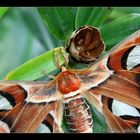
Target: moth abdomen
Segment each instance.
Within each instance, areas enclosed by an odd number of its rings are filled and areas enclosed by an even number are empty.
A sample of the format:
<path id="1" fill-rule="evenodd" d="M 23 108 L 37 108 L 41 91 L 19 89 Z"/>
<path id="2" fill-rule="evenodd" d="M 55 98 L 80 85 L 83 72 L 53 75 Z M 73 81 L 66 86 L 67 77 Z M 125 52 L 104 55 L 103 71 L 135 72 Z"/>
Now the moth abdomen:
<path id="1" fill-rule="evenodd" d="M 93 119 L 92 121 L 92 116 L 90 108 L 83 97 L 79 97 L 81 98 L 73 98 L 75 99 L 71 98 L 72 99 L 68 102 L 64 103 L 64 109 L 65 115 L 64 113 L 66 120 L 66 122 L 69 128 L 72 132 L 78 133 L 82 133 L 86 132 L 89 133 L 93 131 L 92 128 L 93 123 L 92 125 Z"/>

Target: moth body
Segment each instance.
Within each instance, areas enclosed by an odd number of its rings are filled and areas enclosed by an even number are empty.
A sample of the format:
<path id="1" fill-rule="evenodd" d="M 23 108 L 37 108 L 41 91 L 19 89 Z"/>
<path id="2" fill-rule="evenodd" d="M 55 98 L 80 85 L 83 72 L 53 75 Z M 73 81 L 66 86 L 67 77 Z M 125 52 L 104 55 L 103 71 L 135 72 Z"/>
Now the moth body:
<path id="1" fill-rule="evenodd" d="M 93 126 L 93 122 L 92 118 L 91 111 L 88 104 L 86 102 L 84 98 L 78 94 L 77 96 L 80 96 L 80 98 L 75 98 L 74 100 L 71 96 L 71 100 L 67 103 L 64 103 L 64 111 L 65 115 L 64 113 L 66 120 L 66 122 L 69 128 L 72 132 L 79 133 L 91 133 L 93 132 L 92 128 Z M 65 100 L 67 100 L 66 98 Z"/>
<path id="2" fill-rule="evenodd" d="M 65 72 L 62 72 L 59 79 L 58 80 L 58 87 L 59 91 L 63 94 L 64 100 L 63 105 L 64 103 L 64 113 L 66 120 L 66 122 L 69 128 L 72 132 L 79 133 L 90 133 L 94 131 L 92 129 L 93 125 L 92 121 L 93 122 L 90 108 L 88 104 L 87 104 L 85 100 L 80 93 L 80 81 L 78 77 L 75 73 L 72 73 L 68 71 L 63 71 Z"/>

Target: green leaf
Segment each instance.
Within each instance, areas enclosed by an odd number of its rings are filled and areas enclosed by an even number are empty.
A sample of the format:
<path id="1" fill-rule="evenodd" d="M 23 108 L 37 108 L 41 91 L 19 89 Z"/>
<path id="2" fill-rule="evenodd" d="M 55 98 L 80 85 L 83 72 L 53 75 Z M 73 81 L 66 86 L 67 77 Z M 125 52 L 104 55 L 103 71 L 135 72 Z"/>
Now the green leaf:
<path id="1" fill-rule="evenodd" d="M 140 7 L 114 7 L 115 10 L 118 11 L 128 14 L 135 13 L 140 13 Z"/>
<path id="2" fill-rule="evenodd" d="M 131 14 L 124 16 L 117 19 L 103 26 L 102 26 L 101 30 L 101 34 L 103 38 L 103 39 L 105 42 L 107 47 L 106 50 L 108 50 L 116 44 L 122 40 L 126 37 L 134 32 L 139 29 L 140 29 L 140 14 Z"/>
<path id="3" fill-rule="evenodd" d="M 0 7 L 0 18 L 2 18 L 2 16 L 6 13 L 9 8 L 10 7 Z"/>
<path id="4" fill-rule="evenodd" d="M 29 30 L 33 35 L 34 36 L 41 42 L 43 46 L 46 51 L 50 50 L 57 46 L 60 46 L 59 40 L 56 40 L 56 38 L 50 34 L 42 21 L 42 18 L 40 16 L 38 11 L 36 7 L 31 7 L 33 8 L 25 7 L 27 8 L 23 7 L 25 8 L 16 8 L 21 15 L 22 18 L 24 23 L 28 26 L 27 27 Z"/>
<path id="5" fill-rule="evenodd" d="M 54 62 L 54 50 L 51 50 L 47 52 L 29 61 L 28 61 L 22 65 L 18 67 L 14 70 L 9 73 L 6 77 L 5 79 L 8 80 L 35 80 L 48 74 L 54 70 L 57 69 L 57 68 Z M 64 59 L 61 52 L 61 47 L 57 48 L 55 50 L 57 53 L 58 57 L 58 61 L 60 64 L 61 66 L 64 62 Z"/>
<path id="6" fill-rule="evenodd" d="M 82 7 L 78 9 L 76 17 L 75 24 L 76 28 L 78 28 L 84 25 L 89 25 L 97 27 L 99 26 L 108 18 L 112 11 L 112 9 L 110 8 L 102 7 L 104 8 L 98 7 L 94 7 L 96 8 L 90 7 Z"/>
<path id="7" fill-rule="evenodd" d="M 67 121 L 64 114 L 66 113 L 63 113 L 63 117 L 61 127 L 63 129 L 64 133 L 72 133 L 69 128 L 66 122 L 67 122 Z"/>
<path id="8" fill-rule="evenodd" d="M 112 20 L 119 18 L 122 16 L 125 16 L 126 14 L 126 13 L 116 9 L 113 9 L 113 10 L 109 18 Z"/>
<path id="9" fill-rule="evenodd" d="M 132 7 L 113 7 L 113 12 L 111 13 L 110 18 L 116 19 L 114 18 L 120 18 L 120 17 L 125 15 L 128 14 L 136 13 L 140 13 L 140 7 L 134 7 L 136 8 Z"/>
<path id="10" fill-rule="evenodd" d="M 87 99 L 87 103 L 89 104 L 92 114 L 93 124 L 93 132 L 96 133 L 105 133 L 109 130 L 107 130 L 108 128 L 104 117 L 99 111 L 98 112 L 96 108 L 91 105 L 88 101 Z"/>
<path id="11" fill-rule="evenodd" d="M 66 40 L 68 36 L 72 33 L 74 26 L 74 16 L 75 10 L 74 12 L 73 8 L 63 7 L 64 8 L 60 7 L 56 7 L 50 8 L 51 7 L 48 7 L 44 8 L 38 8 L 39 10 L 39 12 L 42 18 L 48 29 L 53 35 L 59 39 L 64 41 L 65 40 Z"/>
<path id="12" fill-rule="evenodd" d="M 108 131 L 108 127 L 106 122 L 104 116 L 93 107 L 92 108 L 93 123 L 93 132 L 96 133 L 107 133 Z"/>

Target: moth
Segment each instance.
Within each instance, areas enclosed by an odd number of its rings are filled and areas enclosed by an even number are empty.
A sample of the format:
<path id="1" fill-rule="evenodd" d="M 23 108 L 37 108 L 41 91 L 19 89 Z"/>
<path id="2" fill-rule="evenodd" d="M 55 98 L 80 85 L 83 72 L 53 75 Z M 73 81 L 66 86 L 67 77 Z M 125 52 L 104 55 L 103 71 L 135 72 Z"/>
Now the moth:
<path id="1" fill-rule="evenodd" d="M 3 97 L 0 106 L 6 102 L 8 103 L 7 107 L 0 110 L 0 133 L 34 133 L 38 127 L 42 124 L 51 126 L 53 133 L 62 133 L 64 132 L 61 126 L 62 120 L 64 115 L 66 119 L 66 123 L 70 131 L 74 133 L 90 133 L 94 132 L 94 122 L 89 104 L 89 103 L 97 109 L 104 116 L 109 128 L 109 132 L 118 133 L 136 133 L 140 132 L 140 29 L 116 45 L 106 54 L 95 60 L 97 53 L 91 59 L 91 49 L 85 53 L 81 48 L 75 47 L 74 37 L 73 35 L 69 43 L 69 49 L 72 55 L 78 60 L 83 60 L 84 62 L 96 60 L 91 65 L 84 69 L 68 69 L 63 66 L 61 72 L 52 80 L 48 82 L 39 82 L 35 81 L 31 82 L 9 81 L 0 81 L 0 96 Z M 94 44 L 98 44 L 97 52 L 101 52 L 104 50 L 103 44 L 104 44 L 100 38 L 100 34 L 96 33 L 98 41 Z M 80 44 L 85 38 L 87 46 L 92 43 L 94 43 L 84 36 L 82 35 L 75 41 Z M 87 30 L 87 37 L 91 32 L 87 29 L 92 29 L 88 25 L 80 29 L 83 33 L 85 28 Z M 79 30 L 77 32 L 79 37 Z"/>

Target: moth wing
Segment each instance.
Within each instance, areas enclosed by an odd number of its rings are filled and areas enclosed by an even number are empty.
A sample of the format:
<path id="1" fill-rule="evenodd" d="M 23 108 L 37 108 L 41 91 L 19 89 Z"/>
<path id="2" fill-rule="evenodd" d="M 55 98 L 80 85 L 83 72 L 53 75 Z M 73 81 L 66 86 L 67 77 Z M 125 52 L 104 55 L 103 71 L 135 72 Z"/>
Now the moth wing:
<path id="1" fill-rule="evenodd" d="M 94 105 L 95 97 L 99 102 L 100 103 L 96 104 L 96 108 L 103 113 L 106 117 L 107 118 L 114 117 L 108 122 L 114 124 L 113 118 L 114 119 L 117 121 L 119 125 L 123 124 L 121 127 L 124 129 L 129 128 L 127 129 L 131 130 L 131 127 L 128 128 L 128 124 L 120 118 L 115 116 L 104 107 L 104 103 L 102 103 L 101 98 L 102 96 L 106 96 L 122 102 L 137 108 L 140 108 L 140 55 L 140 30 L 139 30 L 134 33 L 115 46 L 104 56 L 103 56 L 96 61 L 88 68 L 84 70 L 78 71 L 77 72 L 82 84 L 82 90 L 86 91 L 87 90 L 89 92 L 84 92 L 86 98 Z M 89 94 L 93 94 L 93 97 L 91 98 Z M 91 99 L 94 98 L 93 100 Z"/>
<path id="2" fill-rule="evenodd" d="M 21 83 L 11 84 L 8 82 L 1 82 L 0 85 L 0 95 L 1 95 L 9 102 L 11 106 L 9 108 L 5 109 L 0 108 L 0 121 L 1 123 L 0 128 L 1 132 L 14 132 L 25 133 L 23 132 L 29 133 L 34 132 L 45 119 L 46 118 L 48 113 L 55 109 L 55 106 L 58 102 L 60 98 L 57 93 L 57 91 L 55 87 L 55 81 L 50 83 L 48 88 L 48 83 L 46 84 L 37 84 L 36 82 L 33 84 L 28 84 L 28 82 Z"/>
<path id="3" fill-rule="evenodd" d="M 137 131 L 132 127 L 131 128 L 131 124 L 130 126 L 128 122 L 127 124 L 124 120 L 117 116 L 113 115 L 113 113 L 109 111 L 109 109 L 105 106 L 103 104 L 103 113 L 108 124 L 111 129 L 110 131 L 112 132 L 119 133 L 127 133 L 125 132 L 130 133 L 134 132 L 133 133 Z"/>
<path id="4" fill-rule="evenodd" d="M 32 133 L 36 131 L 36 130 L 43 121 L 50 111 L 53 110 L 53 107 L 56 102 L 54 103 L 48 103 L 50 104 L 42 103 L 40 104 L 28 103 L 25 105 L 24 106 L 18 115 L 13 124 L 11 128 L 10 128 L 12 132 L 27 133 Z"/>
<path id="5" fill-rule="evenodd" d="M 140 92 L 139 94 L 140 88 L 140 42 L 140 30 L 138 30 L 138 31 L 131 35 L 126 39 L 114 47 L 108 56 L 106 65 L 109 70 L 113 72 L 112 73 L 108 79 L 101 83 L 100 84 L 99 86 L 91 89 L 92 93 L 99 93 L 101 94 L 112 98 L 123 102 L 138 108 L 140 108 Z M 99 66 L 100 62 L 100 60 L 96 65 L 98 64 Z"/>
<path id="6" fill-rule="evenodd" d="M 95 62 L 88 68 L 84 70 L 75 70 L 78 75 L 81 81 L 83 90 L 88 90 L 94 94 L 99 94 L 107 96 L 117 100 L 119 100 L 126 103 L 136 107 L 140 109 L 140 93 L 139 95 L 140 87 L 140 61 L 137 60 L 140 60 L 140 30 L 139 30 L 134 33 L 115 46 L 104 56 L 103 56 Z"/>

